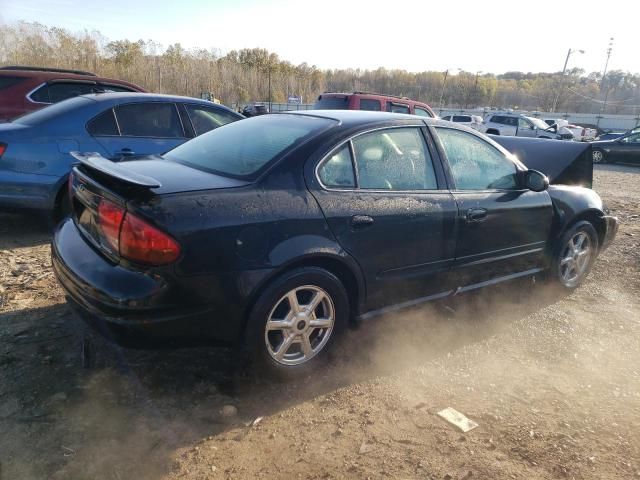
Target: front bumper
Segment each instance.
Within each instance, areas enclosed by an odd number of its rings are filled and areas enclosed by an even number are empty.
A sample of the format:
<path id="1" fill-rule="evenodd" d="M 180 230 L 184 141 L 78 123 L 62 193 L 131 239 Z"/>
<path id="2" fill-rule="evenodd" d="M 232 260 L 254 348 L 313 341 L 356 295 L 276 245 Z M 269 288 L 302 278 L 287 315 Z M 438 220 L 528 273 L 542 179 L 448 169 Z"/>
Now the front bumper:
<path id="1" fill-rule="evenodd" d="M 619 227 L 619 222 L 617 217 L 613 216 L 605 215 L 603 218 L 605 222 L 606 227 L 604 236 L 600 250 L 603 251 L 607 249 L 615 237 L 618 231 Z"/>
<path id="2" fill-rule="evenodd" d="M 212 277 L 189 279 L 177 277 L 171 272 L 164 274 L 154 271 L 137 271 L 113 264 L 91 247 L 84 239 L 71 219 L 67 219 L 57 227 L 52 243 L 52 264 L 55 275 L 64 289 L 70 306 L 80 317 L 113 342 L 133 347 L 180 346 L 199 344 L 228 344 L 238 340 L 243 328 L 241 306 L 235 301 L 215 301 L 215 298 L 233 298 L 233 295 L 215 289 L 209 301 L 198 296 L 198 281 L 213 285 L 220 284 L 220 279 L 214 283 Z"/>

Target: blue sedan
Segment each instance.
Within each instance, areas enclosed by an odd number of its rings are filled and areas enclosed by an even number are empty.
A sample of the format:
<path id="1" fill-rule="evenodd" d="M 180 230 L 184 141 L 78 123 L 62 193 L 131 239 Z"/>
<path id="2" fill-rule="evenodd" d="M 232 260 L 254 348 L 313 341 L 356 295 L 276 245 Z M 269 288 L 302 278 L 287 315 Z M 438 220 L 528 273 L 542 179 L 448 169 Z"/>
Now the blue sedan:
<path id="1" fill-rule="evenodd" d="M 244 118 L 239 114 L 221 105 L 193 98 L 142 93 L 108 93 L 78 96 L 23 116 L 10 123 L 0 124 L 0 210 L 35 209 L 53 212 L 55 217 L 61 217 L 67 205 L 66 181 L 73 164 L 78 162 L 69 153 L 73 151 L 98 152 L 103 156 L 115 161 L 134 156 L 164 153 L 192 138 L 225 124 Z"/>

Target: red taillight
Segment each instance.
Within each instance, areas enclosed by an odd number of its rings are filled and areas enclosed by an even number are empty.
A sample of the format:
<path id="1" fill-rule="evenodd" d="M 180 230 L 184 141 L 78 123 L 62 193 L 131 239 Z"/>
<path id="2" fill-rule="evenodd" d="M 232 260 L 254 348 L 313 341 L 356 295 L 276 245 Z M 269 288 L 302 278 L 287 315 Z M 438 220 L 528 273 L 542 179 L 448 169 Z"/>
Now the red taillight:
<path id="1" fill-rule="evenodd" d="M 166 234 L 157 229 L 146 222 L 131 214 L 126 213 L 120 234 L 120 252 L 121 256 L 138 262 L 157 265 L 170 263 L 176 260 L 180 254 L 180 248 L 176 241 Z"/>
<path id="2" fill-rule="evenodd" d="M 104 242 L 116 253 L 122 257 L 135 262 L 156 265 L 168 264 L 174 261 L 180 256 L 180 247 L 174 239 L 138 217 L 128 212 L 123 208 L 103 198 L 98 205 L 98 222 Z"/>
<path id="3" fill-rule="evenodd" d="M 117 205 L 103 198 L 98 205 L 98 223 L 102 233 L 102 237 L 113 251 L 117 253 L 119 250 L 119 237 L 121 224 L 125 214 L 125 210 Z"/>
<path id="4" fill-rule="evenodd" d="M 6 144 L 2 143 L 0 143 L 0 157 L 2 157 L 6 150 L 7 146 Z"/>

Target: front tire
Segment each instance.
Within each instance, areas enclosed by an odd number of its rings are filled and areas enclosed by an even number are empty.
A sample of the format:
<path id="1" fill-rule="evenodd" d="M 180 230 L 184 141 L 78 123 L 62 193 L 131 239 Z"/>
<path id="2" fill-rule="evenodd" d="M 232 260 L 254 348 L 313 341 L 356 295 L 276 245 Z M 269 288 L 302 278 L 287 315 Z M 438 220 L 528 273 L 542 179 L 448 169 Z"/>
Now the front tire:
<path id="1" fill-rule="evenodd" d="M 326 270 L 316 267 L 302 267 L 286 273 L 276 279 L 260 296 L 250 312 L 245 339 L 245 346 L 250 368 L 275 378 L 290 378 L 308 374 L 328 360 L 330 352 L 336 340 L 343 332 L 347 325 L 349 316 L 349 299 L 344 286 L 336 276 Z"/>
<path id="2" fill-rule="evenodd" d="M 594 164 L 602 164 L 607 163 L 607 160 L 603 151 L 599 149 L 594 149 L 592 152 L 592 160 Z"/>
<path id="3" fill-rule="evenodd" d="M 598 253 L 598 236 L 596 230 L 590 222 L 584 221 L 580 221 L 568 229 L 562 236 L 556 247 L 551 267 L 551 273 L 554 280 L 567 289 L 574 289 L 581 285 L 589 273 Z"/>

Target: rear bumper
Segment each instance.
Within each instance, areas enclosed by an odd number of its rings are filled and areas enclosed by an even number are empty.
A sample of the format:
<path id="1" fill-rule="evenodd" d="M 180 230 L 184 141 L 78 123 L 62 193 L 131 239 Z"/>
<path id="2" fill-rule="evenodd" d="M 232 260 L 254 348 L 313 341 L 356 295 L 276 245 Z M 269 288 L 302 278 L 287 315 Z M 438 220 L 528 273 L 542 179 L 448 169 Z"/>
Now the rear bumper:
<path id="1" fill-rule="evenodd" d="M 231 287 L 235 284 L 227 278 L 215 280 L 211 277 L 186 279 L 174 276 L 172 272 L 165 274 L 154 271 L 137 271 L 113 264 L 93 249 L 84 239 L 71 219 L 67 219 L 56 228 L 52 244 L 52 264 L 55 275 L 65 291 L 70 306 L 88 323 L 109 339 L 121 344 L 134 347 L 177 346 L 204 344 L 234 343 L 239 340 L 243 327 L 243 305 L 233 293 L 209 288 L 210 298 L 203 298 L 199 294 L 203 289 L 196 286 L 196 282 L 204 282 L 210 286 L 224 284 Z"/>
<path id="2" fill-rule="evenodd" d="M 615 237 L 618 231 L 619 227 L 619 222 L 617 217 L 613 216 L 605 215 L 603 218 L 605 222 L 606 228 L 602 244 L 600 250 L 603 251 L 607 249 Z"/>

